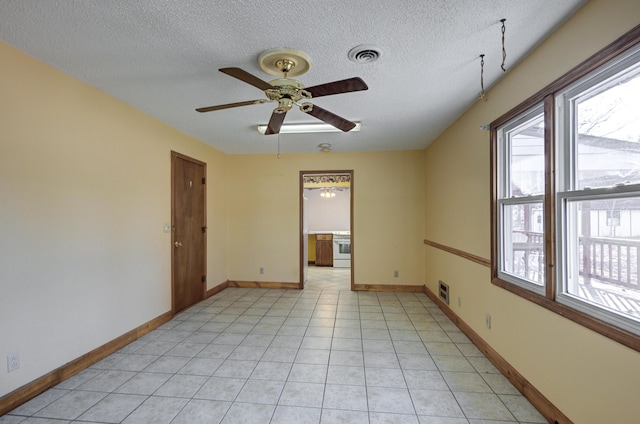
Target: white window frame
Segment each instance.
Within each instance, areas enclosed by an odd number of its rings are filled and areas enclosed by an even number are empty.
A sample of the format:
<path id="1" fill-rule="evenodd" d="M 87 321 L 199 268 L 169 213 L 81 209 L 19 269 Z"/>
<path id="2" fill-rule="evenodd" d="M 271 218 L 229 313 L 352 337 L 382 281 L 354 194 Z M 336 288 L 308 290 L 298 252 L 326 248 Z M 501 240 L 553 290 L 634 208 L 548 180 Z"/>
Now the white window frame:
<path id="1" fill-rule="evenodd" d="M 498 205 L 497 209 L 498 219 L 498 278 L 525 289 L 541 295 L 545 295 L 545 282 L 541 285 L 508 272 L 505 265 L 507 253 L 513 251 L 512 246 L 507 240 L 507 234 L 511 233 L 511 221 L 505 217 L 505 207 L 540 203 L 544 204 L 544 195 L 510 196 L 511 172 L 510 168 L 511 144 L 508 139 L 509 135 L 531 121 L 541 116 L 544 117 L 544 104 L 539 104 L 501 126 L 497 128 L 498 152 Z"/>
<path id="2" fill-rule="evenodd" d="M 635 317 L 603 310 L 602 305 L 589 305 L 583 299 L 577 300 L 563 292 L 566 278 L 563 270 L 567 267 L 562 258 L 567 247 L 563 232 L 575 231 L 571 235 L 575 241 L 578 234 L 577 219 L 573 229 L 562 222 L 566 217 L 566 210 L 573 200 L 587 199 L 589 195 L 595 201 L 611 198 L 621 198 L 637 197 L 640 192 L 640 183 L 606 188 L 596 187 L 577 193 L 571 185 L 573 173 L 570 148 L 571 144 L 562 138 L 567 135 L 564 123 L 568 109 L 557 94 L 568 92 L 599 73 L 625 64 L 624 60 L 640 51 L 640 24 L 626 33 L 510 110 L 491 122 L 491 283 L 549 310 L 634 350 L 640 353 L 640 324 L 634 321 Z M 503 271 L 502 255 L 505 248 L 503 236 L 504 229 L 500 209 L 512 202 L 521 204 L 522 199 L 509 200 L 504 198 L 505 189 L 501 180 L 505 165 L 504 147 L 500 147 L 503 140 L 499 130 L 518 120 L 542 104 L 544 109 L 545 181 L 543 209 L 545 284 L 544 291 L 531 291 L 531 284 L 524 284 Z M 621 220 L 637 216 L 640 212 L 621 215 Z M 602 73 L 600 82 L 607 78 Z"/>
<path id="3" fill-rule="evenodd" d="M 569 210 L 571 201 L 593 201 L 611 199 L 622 199 L 630 197 L 640 197 L 640 185 L 630 186 L 558 193 L 557 198 L 557 225 L 558 229 L 557 256 L 557 288 L 556 301 L 560 303 L 636 334 L 640 336 L 640 320 L 635 320 L 617 311 L 589 301 L 568 292 L 569 285 L 575 283 L 579 277 L 569 274 L 573 270 L 578 268 L 569 264 L 572 250 L 568 243 L 568 238 L 575 240 L 575 237 L 568 237 L 568 235 L 573 234 L 578 230 L 575 226 L 577 220 L 573 221 L 568 218 L 572 214 Z"/>
<path id="4" fill-rule="evenodd" d="M 590 93 L 603 91 L 616 83 L 610 79 L 621 73 L 630 70 L 637 72 L 640 68 L 640 45 L 639 45 L 584 76 L 555 95 L 556 149 L 557 154 L 556 197 L 556 273 L 556 301 L 586 314 L 640 336 L 640 321 L 569 293 L 569 285 L 577 281 L 578 276 L 570 275 L 571 270 L 575 269 L 575 264 L 570 264 L 572 251 L 568 239 L 576 240 L 568 235 L 576 234 L 575 221 L 571 221 L 570 205 L 572 201 L 580 201 L 614 199 L 622 199 L 632 197 L 640 197 L 640 184 L 621 185 L 610 187 L 587 188 L 577 189 L 577 157 L 574 124 L 576 120 L 574 104 L 576 100 Z"/>

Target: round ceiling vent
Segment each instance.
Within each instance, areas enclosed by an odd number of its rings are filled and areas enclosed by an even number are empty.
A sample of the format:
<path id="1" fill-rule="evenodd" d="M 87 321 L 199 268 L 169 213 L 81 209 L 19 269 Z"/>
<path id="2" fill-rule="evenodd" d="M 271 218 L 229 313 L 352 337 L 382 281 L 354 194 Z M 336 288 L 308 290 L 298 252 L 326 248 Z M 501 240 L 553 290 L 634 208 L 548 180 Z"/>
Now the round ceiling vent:
<path id="1" fill-rule="evenodd" d="M 378 47 L 374 45 L 361 45 L 353 48 L 349 51 L 348 55 L 349 59 L 357 63 L 371 63 L 379 59 L 382 55 L 382 50 Z"/>

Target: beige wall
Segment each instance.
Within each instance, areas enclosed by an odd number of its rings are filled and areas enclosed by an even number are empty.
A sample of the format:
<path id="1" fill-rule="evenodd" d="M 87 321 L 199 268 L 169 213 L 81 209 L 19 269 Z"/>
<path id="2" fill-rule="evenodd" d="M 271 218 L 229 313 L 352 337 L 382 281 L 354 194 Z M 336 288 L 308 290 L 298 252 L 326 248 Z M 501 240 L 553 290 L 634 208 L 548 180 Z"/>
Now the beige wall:
<path id="1" fill-rule="evenodd" d="M 226 156 L 215 150 L 52 68 L 0 42 L 0 194 L 0 359 L 12 352 L 20 352 L 21 369 L 8 374 L 5 366 L 0 366 L 0 396 L 5 394 L 115 338 L 171 309 L 170 264 L 171 253 L 170 234 L 163 233 L 163 223 L 170 223 L 170 151 L 175 150 L 206 162 L 209 180 L 208 194 L 208 285 L 213 286 L 226 280 Z"/>
<path id="2" fill-rule="evenodd" d="M 229 157 L 228 182 L 229 186 L 228 273 L 230 280 L 250 281 L 299 282 L 299 171 L 353 170 L 354 224 L 352 230 L 354 238 L 355 284 L 395 284 L 422 285 L 424 280 L 423 254 L 424 176 L 424 153 L 420 151 L 402 152 L 339 153 L 319 154 L 283 154 L 279 160 L 275 155 L 234 155 Z M 393 270 L 399 270 L 399 278 L 393 278 Z M 264 268 L 265 274 L 259 275 L 260 267 Z"/>
<path id="3" fill-rule="evenodd" d="M 640 354 L 497 287 L 490 284 L 490 269 L 429 247 L 426 251 L 426 284 L 432 291 L 436 290 L 438 279 L 450 283 L 453 310 L 575 423 L 636 423 L 640 414 L 638 399 L 640 392 Z M 636 0 L 591 0 L 488 93 L 488 102 L 480 101 L 426 149 L 426 203 L 447 206 L 425 209 L 425 238 L 487 258 L 490 254 L 489 133 L 479 130 L 480 125 L 489 123 L 639 23 L 640 3 Z M 485 329 L 485 313 L 492 314 L 492 330 Z M 457 306 L 457 297 L 462 298 L 462 307 Z"/>
<path id="4" fill-rule="evenodd" d="M 209 289 L 227 280 L 297 282 L 299 273 L 299 237 L 298 174 L 300 170 L 353 169 L 355 173 L 355 219 L 356 283 L 371 284 L 424 284 L 422 243 L 424 203 L 423 151 L 356 154 L 288 155 L 227 156 L 44 64 L 0 42 L 0 129 L 0 215 L 2 222 L 0 229 L 0 357 L 19 351 L 22 367 L 11 374 L 0 366 L 0 397 L 171 309 L 170 235 L 162 232 L 163 223 L 170 223 L 170 150 L 175 150 L 207 163 L 208 285 Z M 399 278 L 393 278 L 393 270 L 401 272 Z M 265 275 L 258 275 L 259 267 L 265 268 Z"/>

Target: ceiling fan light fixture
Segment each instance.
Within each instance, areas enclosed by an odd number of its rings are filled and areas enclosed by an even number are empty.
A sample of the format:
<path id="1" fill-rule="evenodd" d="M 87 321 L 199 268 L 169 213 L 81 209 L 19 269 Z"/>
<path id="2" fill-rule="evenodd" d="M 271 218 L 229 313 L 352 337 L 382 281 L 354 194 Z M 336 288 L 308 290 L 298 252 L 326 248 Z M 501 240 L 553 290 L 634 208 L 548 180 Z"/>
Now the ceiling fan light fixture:
<path id="1" fill-rule="evenodd" d="M 283 124 L 280 129 L 279 133 L 312 133 L 335 132 L 342 132 L 341 130 L 329 124 L 319 123 L 314 123 L 298 124 L 292 123 L 294 124 Z M 257 130 L 262 134 L 264 134 L 268 126 L 267 124 L 257 125 Z M 361 122 L 355 122 L 356 126 L 348 132 L 354 132 L 361 131 L 362 126 Z"/>

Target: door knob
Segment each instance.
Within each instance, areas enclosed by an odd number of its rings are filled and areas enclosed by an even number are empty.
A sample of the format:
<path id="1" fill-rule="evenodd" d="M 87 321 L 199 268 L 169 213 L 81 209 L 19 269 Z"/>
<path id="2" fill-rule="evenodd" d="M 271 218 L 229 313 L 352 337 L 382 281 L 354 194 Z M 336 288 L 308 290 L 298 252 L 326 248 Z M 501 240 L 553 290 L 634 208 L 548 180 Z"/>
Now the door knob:
<path id="1" fill-rule="evenodd" d="M 174 245 L 176 248 L 181 247 L 182 247 L 182 243 L 178 241 L 177 240 L 174 244 Z"/>

